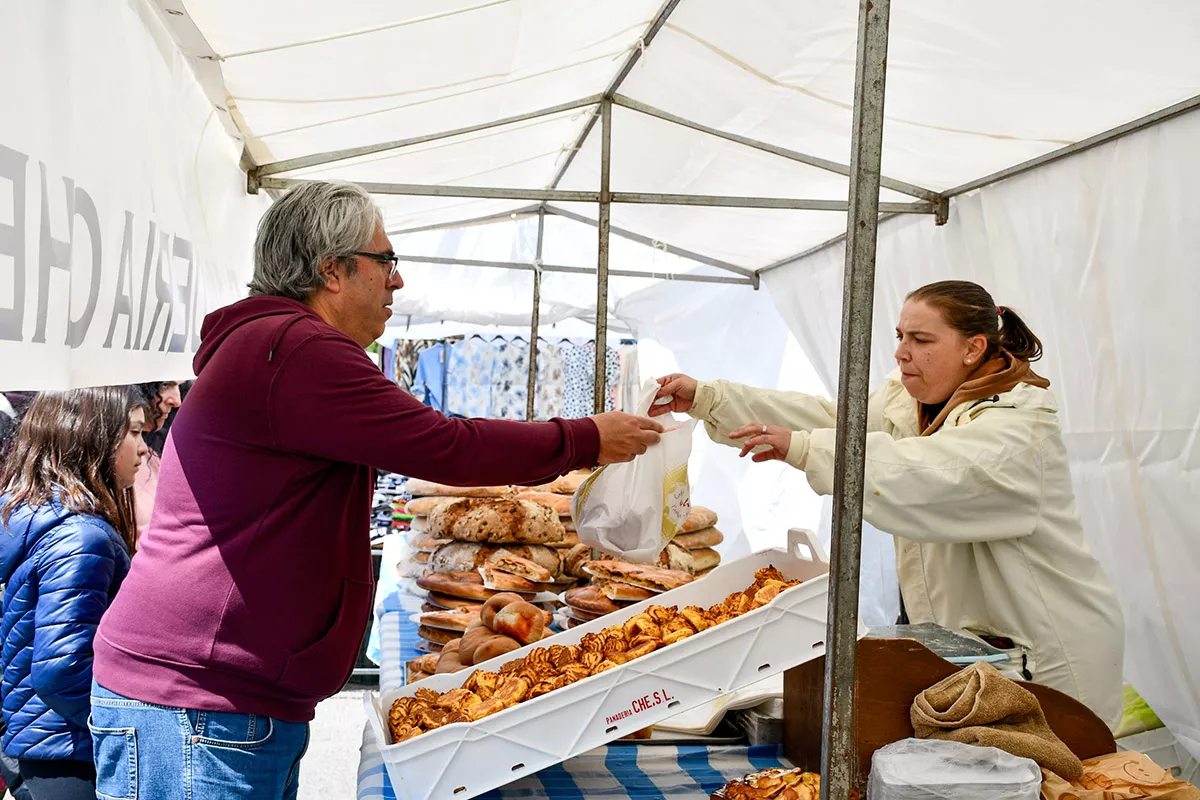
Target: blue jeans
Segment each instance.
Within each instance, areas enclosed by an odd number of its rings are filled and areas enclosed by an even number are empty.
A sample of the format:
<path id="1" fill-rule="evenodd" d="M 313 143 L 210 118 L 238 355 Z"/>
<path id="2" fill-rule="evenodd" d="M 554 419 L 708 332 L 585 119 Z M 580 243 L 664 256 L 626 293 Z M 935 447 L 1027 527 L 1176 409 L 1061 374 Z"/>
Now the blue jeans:
<path id="1" fill-rule="evenodd" d="M 259 715 L 193 710 L 149 704 L 119 695 L 93 682 L 89 726 L 92 734 L 97 775 L 96 797 L 106 800 L 296 800 L 300 761 L 309 743 L 309 724 L 288 722 Z"/>

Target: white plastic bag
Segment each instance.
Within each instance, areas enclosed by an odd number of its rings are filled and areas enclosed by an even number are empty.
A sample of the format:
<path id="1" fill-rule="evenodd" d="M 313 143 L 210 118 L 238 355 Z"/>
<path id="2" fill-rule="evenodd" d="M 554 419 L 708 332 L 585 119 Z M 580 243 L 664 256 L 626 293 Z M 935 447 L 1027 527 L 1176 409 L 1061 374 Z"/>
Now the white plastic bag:
<path id="1" fill-rule="evenodd" d="M 648 563 L 656 561 L 660 553 L 679 531 L 690 511 L 690 491 L 687 470 L 695 421 L 690 420 L 675 427 L 669 427 L 658 443 L 630 462 L 605 466 L 591 475 L 577 490 L 572 501 L 572 515 L 581 541 L 610 555 L 637 562 Z M 643 385 L 635 414 L 646 416 L 659 387 L 656 381 L 650 380 Z"/>
<path id="2" fill-rule="evenodd" d="M 995 748 L 969 745 L 958 742 L 909 738 L 884 747 L 874 753 L 868 784 L 868 800 L 1039 800 L 1043 773 L 1034 761 L 1016 756 Z"/>

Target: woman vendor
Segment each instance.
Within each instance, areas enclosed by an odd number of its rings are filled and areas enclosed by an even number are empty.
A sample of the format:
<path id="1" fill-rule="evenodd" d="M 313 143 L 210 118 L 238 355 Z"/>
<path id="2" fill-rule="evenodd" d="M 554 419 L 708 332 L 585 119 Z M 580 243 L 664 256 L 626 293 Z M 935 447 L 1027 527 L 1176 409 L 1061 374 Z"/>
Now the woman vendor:
<path id="1" fill-rule="evenodd" d="M 1076 697 L 1112 726 L 1120 719 L 1122 698 L 1123 618 L 1109 578 L 1086 545 L 1074 500 L 1065 447 L 1049 382 L 1029 368 L 1043 354 L 1040 341 L 1012 309 L 996 306 L 986 289 L 966 281 L 942 281 L 908 294 L 897 327 L 896 369 L 869 400 L 863 518 L 896 538 L 898 576 L 908 620 L 963 630 L 1010 648 L 1009 676 L 1036 681 Z M 682 412 L 704 421 L 712 440 L 737 447 L 757 461 L 780 459 L 801 470 L 817 494 L 832 495 L 834 480 L 835 404 L 827 400 L 794 392 L 766 391 L 723 381 L 702 382 L 678 373 L 661 379 L 658 397 L 671 399 L 650 413 Z"/>

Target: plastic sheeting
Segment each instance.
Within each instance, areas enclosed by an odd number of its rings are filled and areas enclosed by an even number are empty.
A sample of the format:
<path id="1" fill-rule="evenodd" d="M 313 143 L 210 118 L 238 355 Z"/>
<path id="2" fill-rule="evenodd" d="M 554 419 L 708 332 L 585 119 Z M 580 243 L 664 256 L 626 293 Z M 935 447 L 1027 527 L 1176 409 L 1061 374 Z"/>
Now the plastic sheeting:
<path id="1" fill-rule="evenodd" d="M 1046 355 L 1037 370 L 1051 379 L 1070 456 L 1076 496 L 1088 542 L 1113 578 L 1126 618 L 1126 676 L 1193 755 L 1200 755 L 1200 620 L 1195 613 L 1200 485 L 1200 377 L 1191 348 L 1200 338 L 1200 259 L 1200 210 L 1192 197 L 1200 179 L 1200 114 L 1191 114 L 955 200 L 948 226 L 936 228 L 911 219 L 890 219 L 880 226 L 874 324 L 873 379 L 877 384 L 893 365 L 894 326 L 905 293 L 925 283 L 950 277 L 974 280 L 989 288 L 997 302 L 1017 309 L 1044 342 Z M 824 379 L 836 374 L 843 248 L 833 247 L 763 277 L 771 296 Z"/>

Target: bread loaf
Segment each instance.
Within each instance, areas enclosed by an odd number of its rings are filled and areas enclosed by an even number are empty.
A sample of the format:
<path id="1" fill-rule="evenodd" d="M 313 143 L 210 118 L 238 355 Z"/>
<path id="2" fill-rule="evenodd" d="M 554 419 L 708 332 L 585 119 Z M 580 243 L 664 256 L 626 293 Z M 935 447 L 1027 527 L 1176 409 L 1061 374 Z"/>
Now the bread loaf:
<path id="1" fill-rule="evenodd" d="M 518 592 L 528 594 L 535 594 L 541 590 L 541 585 L 519 576 L 497 570 L 491 563 L 482 566 L 476 571 L 482 576 L 485 588 L 508 592 Z"/>
<path id="2" fill-rule="evenodd" d="M 507 549 L 501 549 L 492 555 L 485 566 L 489 566 L 501 572 L 516 576 L 535 583 L 549 583 L 555 579 L 556 573 L 532 560 L 521 557 Z M 485 585 L 487 585 L 487 579 L 485 575 Z"/>
<path id="3" fill-rule="evenodd" d="M 417 580 L 418 587 L 434 593 L 481 603 L 498 592 L 484 588 L 481 576 L 474 572 L 433 572 Z"/>
<path id="4" fill-rule="evenodd" d="M 414 498 L 406 503 L 405 509 L 407 513 L 416 517 L 425 516 L 441 505 L 451 502 L 460 498 L 452 497 L 431 496 Z"/>
<path id="5" fill-rule="evenodd" d="M 497 545 L 466 542 L 452 542 L 437 549 L 430 558 L 429 565 L 435 572 L 472 572 L 492 562 L 496 556 L 502 552 L 529 561 L 550 573 L 552 579 L 562 573 L 562 561 L 557 550 L 541 545 Z"/>
<path id="6" fill-rule="evenodd" d="M 507 636 L 496 634 L 484 641 L 474 652 L 474 664 L 477 665 L 520 648 L 521 646 L 517 641 Z"/>
<path id="7" fill-rule="evenodd" d="M 474 664 L 475 653 L 477 648 L 485 641 L 496 634 L 489 627 L 481 626 L 471 630 L 463 635 L 459 649 L 460 662 L 469 666 Z"/>
<path id="8" fill-rule="evenodd" d="M 718 520 L 717 514 L 713 511 L 707 508 L 700 506 L 692 506 L 687 519 L 678 533 L 689 533 L 713 527 L 717 524 Z"/>
<path id="9" fill-rule="evenodd" d="M 433 643 L 445 645 L 462 637 L 462 632 L 445 630 L 421 625 L 418 628 L 418 635 L 422 638 Z"/>
<path id="10" fill-rule="evenodd" d="M 574 610 L 578 610 L 595 615 L 602 615 L 619 611 L 622 607 L 607 597 L 598 586 L 589 585 L 566 591 L 564 599 L 567 606 Z"/>
<path id="11" fill-rule="evenodd" d="M 670 570 L 652 565 L 638 564 L 614 560 L 591 560 L 583 570 L 594 577 L 605 578 L 619 582 L 627 583 L 660 592 L 670 591 L 692 581 L 693 577 L 685 572 Z"/>
<path id="12" fill-rule="evenodd" d="M 465 599 L 439 593 L 435 591 L 429 591 L 427 598 L 429 603 L 443 609 L 466 609 L 474 611 L 478 613 L 482 608 L 483 600 L 475 600 Z M 427 610 L 438 610 L 436 608 Z"/>
<path id="13" fill-rule="evenodd" d="M 714 547 L 722 543 L 724 539 L 722 532 L 715 528 L 712 527 L 689 533 L 682 533 L 676 536 L 673 541 L 686 549 L 691 550 Z"/>
<path id="14" fill-rule="evenodd" d="M 512 486 L 455 487 L 414 478 L 409 478 L 405 486 L 405 490 L 414 497 L 422 496 L 453 497 L 501 497 L 511 495 L 514 491 Z"/>
<path id="15" fill-rule="evenodd" d="M 573 495 L 579 487 L 591 474 L 591 470 L 577 470 L 546 484 L 532 488 L 533 491 L 569 495 Z"/>
<path id="16" fill-rule="evenodd" d="M 545 544 L 561 541 L 566 533 L 556 515 L 549 508 L 521 499 L 470 499 L 455 500 L 439 505 L 429 513 L 428 526 L 430 535 L 469 542 L 492 543 Z"/>
<path id="17" fill-rule="evenodd" d="M 497 633 L 509 636 L 524 645 L 540 640 L 544 631 L 544 617 L 541 610 L 527 602 L 511 603 L 501 609 L 495 616 L 492 627 Z"/>
<path id="18" fill-rule="evenodd" d="M 480 613 L 480 618 L 484 626 L 492 628 L 494 624 L 495 615 L 502 609 L 508 605 L 514 603 L 522 602 L 525 600 L 521 596 L 513 593 L 502 593 L 494 596 L 484 603 Z"/>
<path id="19" fill-rule="evenodd" d="M 525 491 L 517 495 L 518 499 L 534 502 L 550 509 L 559 516 L 570 517 L 572 496 L 545 492 Z"/>
<path id="20" fill-rule="evenodd" d="M 593 583 L 609 599 L 617 602 L 634 603 L 649 599 L 656 596 L 656 593 L 648 589 L 623 583 L 596 578 Z"/>
<path id="21" fill-rule="evenodd" d="M 478 614 L 463 610 L 439 610 L 420 614 L 419 620 L 420 625 L 452 631 L 462 632 L 466 630 L 471 621 L 478 618 Z"/>
<path id="22" fill-rule="evenodd" d="M 451 542 L 453 540 L 445 539 L 440 539 L 432 537 L 427 534 L 418 532 L 416 533 L 410 532 L 408 536 L 408 542 L 415 550 L 423 552 L 432 552 L 440 546 Z"/>

